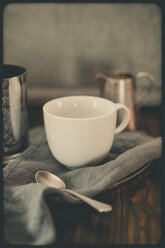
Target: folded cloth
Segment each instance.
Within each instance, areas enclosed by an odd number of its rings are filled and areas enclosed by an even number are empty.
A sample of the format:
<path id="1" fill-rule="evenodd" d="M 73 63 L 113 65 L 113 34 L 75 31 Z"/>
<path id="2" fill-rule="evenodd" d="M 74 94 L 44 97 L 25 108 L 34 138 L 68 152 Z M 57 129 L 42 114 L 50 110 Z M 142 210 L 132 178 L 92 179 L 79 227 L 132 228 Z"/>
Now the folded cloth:
<path id="1" fill-rule="evenodd" d="M 41 126 L 30 131 L 30 146 L 18 157 L 9 163 L 3 168 L 4 188 L 4 216 L 5 238 L 7 242 L 12 244 L 35 245 L 43 245 L 55 243 L 56 238 L 56 221 L 51 214 L 46 199 L 50 197 L 54 196 L 55 204 L 61 201 L 74 204 L 82 202 L 80 200 L 66 192 L 35 183 L 35 173 L 40 170 L 46 170 L 60 177 L 66 183 L 67 187 L 78 192 L 90 197 L 93 197 L 111 185 L 142 167 L 144 165 L 160 158 L 162 151 L 162 141 L 161 137 L 154 138 L 141 131 L 125 131 L 115 136 L 114 142 L 110 152 L 101 164 L 93 166 L 89 166 L 72 170 L 68 169 L 57 161 L 50 152 L 47 142 L 44 130 Z"/>

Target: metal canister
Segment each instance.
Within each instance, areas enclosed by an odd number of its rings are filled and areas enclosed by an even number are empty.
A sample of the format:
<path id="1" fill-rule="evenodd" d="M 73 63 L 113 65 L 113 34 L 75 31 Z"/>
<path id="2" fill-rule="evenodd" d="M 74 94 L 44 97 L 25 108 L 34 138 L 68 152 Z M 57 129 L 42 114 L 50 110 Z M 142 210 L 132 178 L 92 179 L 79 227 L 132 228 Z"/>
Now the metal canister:
<path id="1" fill-rule="evenodd" d="M 2 70 L 2 79 L 3 77 L 2 84 L 2 104 L 3 126 L 3 136 L 2 147 L 4 156 L 11 155 L 22 152 L 26 148 L 28 144 L 28 122 L 27 101 L 26 78 L 26 69 L 22 67 L 14 65 L 3 65 Z"/>

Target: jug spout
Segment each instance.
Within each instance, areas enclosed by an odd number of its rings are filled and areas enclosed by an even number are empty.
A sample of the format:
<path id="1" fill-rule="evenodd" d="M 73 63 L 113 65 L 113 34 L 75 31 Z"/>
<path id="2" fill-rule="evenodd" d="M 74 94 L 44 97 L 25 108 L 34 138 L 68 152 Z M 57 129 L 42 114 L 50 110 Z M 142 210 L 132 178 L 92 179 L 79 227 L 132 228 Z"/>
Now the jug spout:
<path id="1" fill-rule="evenodd" d="M 109 77 L 108 73 L 98 73 L 96 74 L 96 78 L 97 80 L 101 79 L 105 80 L 109 80 L 110 77 Z"/>
<path id="2" fill-rule="evenodd" d="M 109 90 L 106 88 L 108 88 L 110 83 L 111 83 L 110 76 L 109 77 L 108 73 L 97 73 L 95 77 L 98 82 L 99 92 L 100 90 L 100 96 L 104 98 L 109 99 L 115 102 L 117 102 L 113 100 L 115 99 L 110 99 L 109 94 Z"/>

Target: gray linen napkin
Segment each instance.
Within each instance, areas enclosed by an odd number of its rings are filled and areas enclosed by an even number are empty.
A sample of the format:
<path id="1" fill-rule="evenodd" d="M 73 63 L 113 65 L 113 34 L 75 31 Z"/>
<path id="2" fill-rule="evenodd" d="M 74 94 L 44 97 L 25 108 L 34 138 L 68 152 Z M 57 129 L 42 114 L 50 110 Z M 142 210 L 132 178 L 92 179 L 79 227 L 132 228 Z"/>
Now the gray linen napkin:
<path id="1" fill-rule="evenodd" d="M 44 245 L 54 243 L 57 235 L 56 230 L 56 219 L 53 219 L 46 201 L 49 198 L 54 197 L 54 204 L 61 202 L 66 202 L 69 204 L 83 203 L 75 197 L 65 192 L 38 184 L 36 184 L 34 179 L 35 173 L 39 170 L 46 170 L 55 174 L 64 180 L 68 188 L 72 189 L 89 197 L 93 197 L 104 190 L 104 189 L 150 162 L 161 157 L 162 147 L 162 140 L 160 137 L 156 138 L 149 136 L 143 132 L 137 131 L 132 132 L 126 131 L 116 135 L 112 148 L 110 152 L 103 162 L 97 165 L 72 170 L 68 169 L 57 161 L 52 155 L 49 149 L 46 139 L 43 127 L 31 130 L 30 135 L 30 145 L 22 154 L 10 163 L 3 169 L 4 185 L 4 216 L 5 238 L 7 242 L 12 244 L 35 245 Z"/>

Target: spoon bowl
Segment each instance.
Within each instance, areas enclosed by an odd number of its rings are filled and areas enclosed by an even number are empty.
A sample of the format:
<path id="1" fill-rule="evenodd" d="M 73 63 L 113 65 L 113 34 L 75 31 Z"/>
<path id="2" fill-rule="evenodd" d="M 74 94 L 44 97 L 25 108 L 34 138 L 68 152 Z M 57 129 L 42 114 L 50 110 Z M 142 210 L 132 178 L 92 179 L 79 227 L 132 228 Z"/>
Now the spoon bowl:
<path id="1" fill-rule="evenodd" d="M 66 189 L 66 185 L 65 184 L 60 178 L 53 174 L 49 172 L 45 171 L 38 171 L 35 176 L 35 179 L 37 183 L 39 183 L 43 184 L 47 186 L 53 187 L 57 189 Z"/>
<path id="2" fill-rule="evenodd" d="M 62 190 L 67 192 L 75 196 L 88 204 L 92 207 L 96 209 L 97 211 L 102 212 L 108 212 L 112 210 L 112 206 L 108 204 L 100 202 L 78 193 L 72 190 L 68 189 L 66 189 L 66 186 L 64 182 L 60 178 L 53 174 L 49 172 L 45 171 L 39 171 L 35 174 L 35 178 L 36 182 L 47 186 Z"/>

